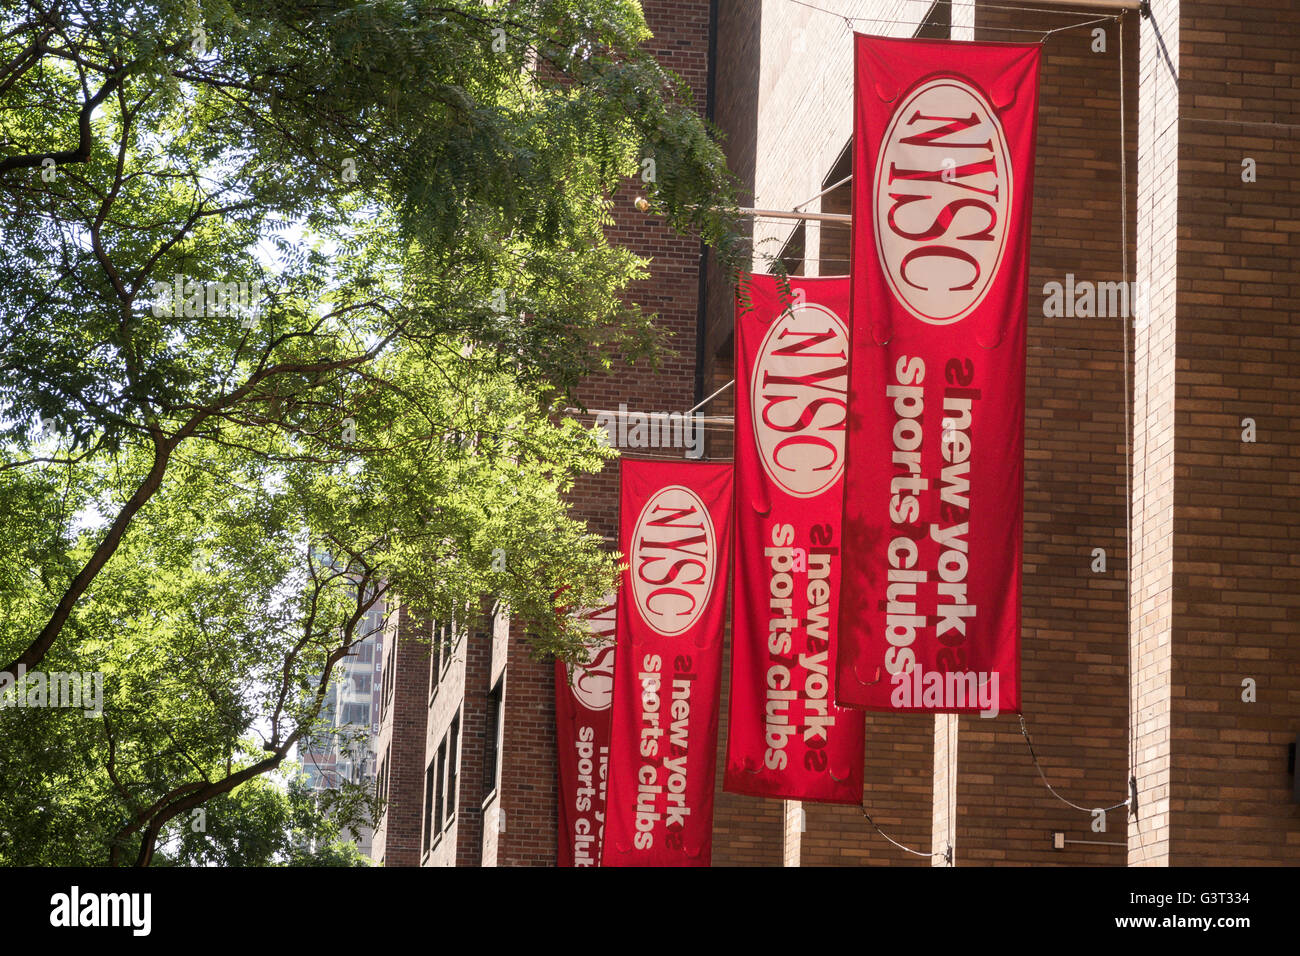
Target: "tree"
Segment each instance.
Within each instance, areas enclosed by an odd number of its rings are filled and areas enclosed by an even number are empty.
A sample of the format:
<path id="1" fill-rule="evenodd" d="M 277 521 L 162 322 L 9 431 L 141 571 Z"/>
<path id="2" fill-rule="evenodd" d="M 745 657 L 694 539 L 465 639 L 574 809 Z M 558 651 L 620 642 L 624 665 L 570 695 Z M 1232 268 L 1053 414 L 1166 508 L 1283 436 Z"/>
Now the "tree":
<path id="1" fill-rule="evenodd" d="M 358 851 L 357 845 L 341 837 L 344 827 L 331 810 L 338 801 L 339 791 L 311 792 L 298 775 L 274 782 L 262 775 L 227 794 L 209 801 L 202 813 L 174 828 L 163 840 L 155 865 L 184 866 L 368 866 L 371 862 Z"/>
<path id="2" fill-rule="evenodd" d="M 605 238 L 614 190 L 653 157 L 652 205 L 676 227 L 731 249 L 732 185 L 716 145 L 678 82 L 637 49 L 647 34 L 637 6 L 611 0 L 282 3 L 56 0 L 8 8 L 0 17 L 0 327 L 0 667 L 104 673 L 107 700 L 97 720 L 55 710 L 0 710 L 0 819 L 14 820 L 0 856 L 15 863 L 92 846 L 91 859 L 150 863 L 159 837 L 188 813 L 279 767 L 317 719 L 334 664 L 350 650 L 367 604 L 392 590 L 423 613 L 465 615 L 482 595 L 495 595 L 534 628 L 538 650 L 577 657 L 586 634 L 556 606 L 593 604 L 613 582 L 612 560 L 562 503 L 573 478 L 610 455 L 592 432 L 558 414 L 580 378 L 622 360 L 656 361 L 664 349 L 647 317 L 620 295 L 645 264 Z"/>

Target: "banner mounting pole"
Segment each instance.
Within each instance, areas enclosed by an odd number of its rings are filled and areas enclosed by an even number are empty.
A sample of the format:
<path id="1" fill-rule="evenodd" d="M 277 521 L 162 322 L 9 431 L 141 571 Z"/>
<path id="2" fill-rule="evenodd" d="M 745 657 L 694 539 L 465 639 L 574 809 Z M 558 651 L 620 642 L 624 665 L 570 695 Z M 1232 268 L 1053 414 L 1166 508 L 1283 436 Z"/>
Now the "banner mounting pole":
<path id="1" fill-rule="evenodd" d="M 836 222 L 851 223 L 852 219 L 851 214 L 827 213 L 818 213 L 764 209 L 747 207 L 741 207 L 737 210 L 740 215 L 756 218 L 771 218 Z"/>
<path id="2" fill-rule="evenodd" d="M 687 411 L 686 414 L 688 415 L 693 413 L 716 397 L 728 388 L 734 385 L 735 379 L 733 378 L 702 401 Z"/>

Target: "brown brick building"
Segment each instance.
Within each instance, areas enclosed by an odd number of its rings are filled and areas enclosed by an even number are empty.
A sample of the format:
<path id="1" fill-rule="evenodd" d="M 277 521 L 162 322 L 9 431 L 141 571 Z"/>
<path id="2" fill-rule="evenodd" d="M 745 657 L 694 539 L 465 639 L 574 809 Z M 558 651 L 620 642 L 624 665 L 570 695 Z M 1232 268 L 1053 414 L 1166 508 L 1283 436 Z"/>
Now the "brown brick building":
<path id="1" fill-rule="evenodd" d="M 1137 816 L 1120 806 L 1105 814 L 1105 831 L 1045 788 L 1015 714 L 995 718 L 868 714 L 864 803 L 881 829 L 924 856 L 893 847 L 853 808 L 752 799 L 722 792 L 719 766 L 713 857 L 716 865 L 943 865 L 950 844 L 955 864 L 1122 865 L 1300 863 L 1300 812 L 1289 755 L 1300 727 L 1300 444 L 1300 404 L 1292 370 L 1300 363 L 1300 255 L 1288 244 L 1300 229 L 1300 195 L 1288 171 L 1300 132 L 1300 11 L 1286 0 L 1251 0 L 1235 5 L 1155 0 L 1148 17 L 1107 4 L 929 3 L 918 0 L 817 0 L 822 10 L 784 0 L 643 0 L 655 54 L 689 83 L 725 134 L 729 161 L 759 208 L 847 213 L 853 65 L 849 30 L 962 39 L 1043 42 L 1029 306 L 1022 657 L 1025 719 L 1041 769 L 1062 797 L 1083 808 L 1122 805 L 1136 777 Z M 551 664 L 532 660 L 518 631 L 488 609 L 480 620 L 449 628 L 442 661 L 397 643 L 378 749 L 390 810 L 375 836 L 375 858 L 394 865 L 546 865 L 555 863 L 556 781 Z M 631 292 L 672 334 L 678 356 L 652 376 L 634 368 L 589 383 L 582 398 L 589 410 L 684 411 L 732 379 L 731 290 L 717 268 L 705 268 L 699 247 L 634 210 L 631 191 L 616 206 L 615 238 L 652 259 L 653 278 Z M 848 229 L 842 222 L 754 219 L 754 250 L 806 275 L 847 272 Z M 1130 316 L 1106 307 L 1051 309 L 1048 289 L 1128 281 L 1145 291 L 1146 308 Z M 612 542 L 617 528 L 617 469 L 611 466 L 580 488 L 574 508 Z M 729 426 L 707 429 L 707 456 L 730 457 Z M 727 390 L 705 408 L 711 419 L 732 414 Z M 724 678 L 719 764 L 727 730 Z"/>
<path id="2" fill-rule="evenodd" d="M 387 865 L 412 866 L 419 863 L 427 707 L 422 676 L 428 672 L 430 654 L 429 625 L 412 614 L 397 601 L 390 601 L 383 640 L 380 701 L 380 729 L 376 744 L 378 793 L 386 802 L 386 812 L 377 824 L 372 843 L 372 858 Z"/>

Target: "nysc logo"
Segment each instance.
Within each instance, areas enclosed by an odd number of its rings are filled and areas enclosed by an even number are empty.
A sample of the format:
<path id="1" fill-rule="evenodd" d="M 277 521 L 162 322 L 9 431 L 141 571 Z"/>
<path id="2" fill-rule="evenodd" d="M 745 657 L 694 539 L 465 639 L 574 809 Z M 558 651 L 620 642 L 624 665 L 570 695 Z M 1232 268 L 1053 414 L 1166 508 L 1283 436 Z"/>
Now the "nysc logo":
<path id="1" fill-rule="evenodd" d="M 1001 122 L 984 94 L 969 83 L 952 77 L 936 77 L 922 83 L 900 101 L 882 141 L 875 174 L 874 231 L 879 261 L 896 298 L 913 316 L 928 324 L 945 325 L 958 322 L 976 310 L 991 288 L 1004 254 L 1013 188 L 1008 146 Z"/>
<path id="2" fill-rule="evenodd" d="M 612 700 L 616 636 L 616 608 L 614 595 L 609 595 L 604 606 L 582 614 L 590 632 L 599 642 L 591 649 L 588 664 L 569 667 L 569 686 L 574 696 L 583 706 L 592 711 L 603 711 L 610 707 Z"/>
<path id="3" fill-rule="evenodd" d="M 799 300 L 773 323 L 760 347 L 753 372 L 750 401 L 752 423 L 760 459 L 769 478 L 793 497 L 816 497 L 834 485 L 843 472 L 847 405 L 849 338 L 845 324 L 831 309 Z"/>
<path id="4" fill-rule="evenodd" d="M 715 530 L 707 507 L 695 492 L 678 484 L 658 490 L 645 504 L 634 527 L 629 558 L 634 603 L 643 621 L 658 634 L 669 637 L 684 634 L 700 619 L 710 599 L 717 570 L 717 546 Z"/>

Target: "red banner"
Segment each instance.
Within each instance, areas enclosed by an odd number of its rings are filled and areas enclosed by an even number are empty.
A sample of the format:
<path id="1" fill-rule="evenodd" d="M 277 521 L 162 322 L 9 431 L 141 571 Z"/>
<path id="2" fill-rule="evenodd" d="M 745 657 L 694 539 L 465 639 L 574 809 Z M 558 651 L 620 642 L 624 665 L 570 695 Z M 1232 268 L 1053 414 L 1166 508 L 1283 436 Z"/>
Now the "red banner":
<path id="1" fill-rule="evenodd" d="M 851 406 L 844 516 L 848 562 L 837 661 L 836 702 L 880 710 L 960 712 L 1018 711 L 1027 274 L 1036 127 L 1038 45 L 885 39 L 858 35 L 856 45 L 852 290 Z"/>
<path id="2" fill-rule="evenodd" d="M 842 487 L 848 382 L 848 278 L 790 278 L 787 292 L 774 276 L 754 275 L 743 284 L 736 314 L 736 397 L 735 436 L 737 537 L 726 790 L 763 796 L 857 804 L 862 800 L 864 716 L 834 705 L 832 687 L 840 589 Z"/>
<path id="3" fill-rule="evenodd" d="M 715 764 L 722 650 L 726 610 L 726 584 L 731 548 L 732 465 L 623 459 L 619 542 L 626 564 L 618 601 L 618 647 L 613 704 L 608 811 L 602 861 L 603 865 L 708 866 L 711 860 Z"/>
<path id="4" fill-rule="evenodd" d="M 587 665 L 571 667 L 556 660 L 555 677 L 559 795 L 558 866 L 599 866 L 605 819 L 610 723 L 616 644 L 616 595 L 610 594 L 604 606 L 581 613 L 595 639 Z"/>

